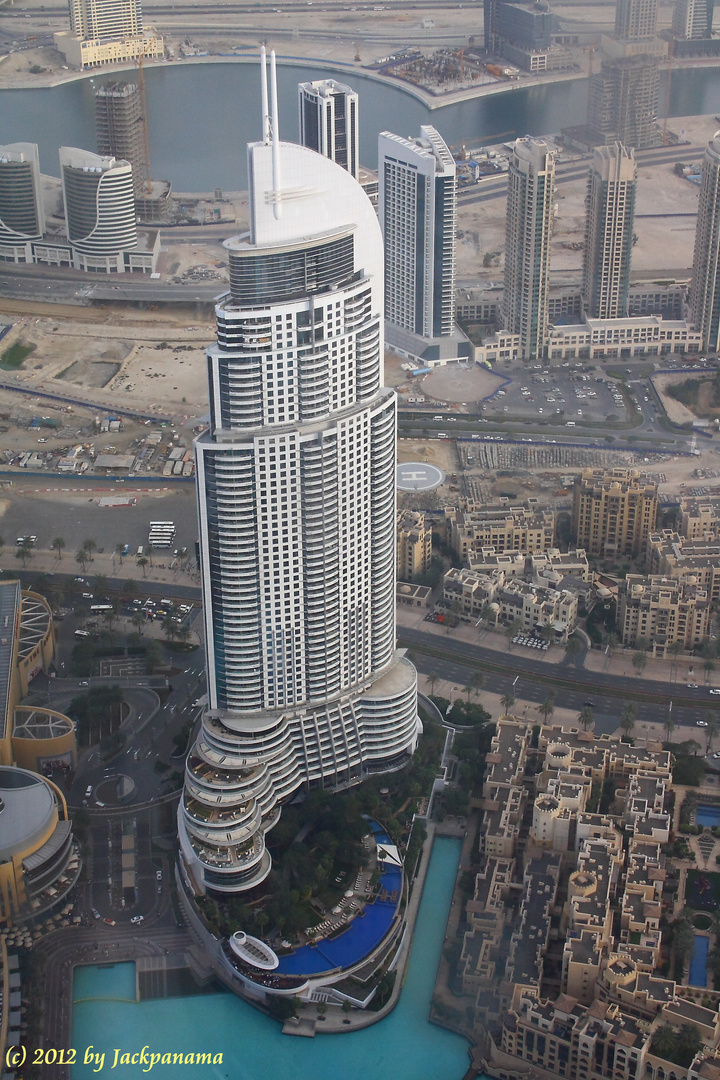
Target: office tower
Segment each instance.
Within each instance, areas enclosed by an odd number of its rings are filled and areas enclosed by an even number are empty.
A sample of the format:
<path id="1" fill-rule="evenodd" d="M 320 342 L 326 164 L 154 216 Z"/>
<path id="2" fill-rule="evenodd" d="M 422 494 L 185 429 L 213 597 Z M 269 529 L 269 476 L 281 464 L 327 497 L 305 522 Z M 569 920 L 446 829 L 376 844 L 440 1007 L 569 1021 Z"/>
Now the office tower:
<path id="1" fill-rule="evenodd" d="M 122 264 L 122 252 L 137 247 L 137 235 L 133 191 L 132 167 L 128 162 L 105 156 L 101 156 L 76 148 L 60 147 L 60 161 L 67 234 L 77 256 L 79 269 L 118 270 Z"/>
<path id="2" fill-rule="evenodd" d="M 555 155 L 542 140 L 526 137 L 517 141 L 510 159 L 506 224 L 504 307 L 505 329 L 520 335 L 520 348 L 523 359 L 538 359 L 544 355 L 547 342 L 547 311 L 550 244 L 554 206 Z"/>
<path id="3" fill-rule="evenodd" d="M 628 469 L 616 468 L 611 470 L 586 469 L 575 479 L 571 527 L 572 540 L 590 555 L 636 558 L 645 554 L 648 536 L 655 528 L 658 503 L 657 483 L 644 479 L 638 472 Z"/>
<path id="4" fill-rule="evenodd" d="M 704 351 L 717 351 L 720 347 L 720 132 L 707 145 L 703 163 L 695 237 L 691 290 L 692 323 L 702 334 L 702 347 Z"/>
<path id="5" fill-rule="evenodd" d="M 146 145 L 145 119 L 139 85 L 131 83 L 118 82 L 103 84 L 95 93 L 97 150 L 100 155 L 110 156 L 130 162 L 133 170 L 133 180 L 135 191 L 138 196 L 145 193 L 148 177 Z"/>
<path id="6" fill-rule="evenodd" d="M 498 9 L 502 0 L 484 0 L 484 47 L 486 52 L 492 55 L 498 55 L 502 43 L 499 35 L 498 24 Z"/>
<path id="7" fill-rule="evenodd" d="M 583 294 L 588 315 L 592 318 L 616 318 L 626 316 L 630 276 L 637 172 L 632 149 L 628 151 L 619 142 L 610 146 L 596 148 L 589 176 L 586 203 L 587 212 L 583 269 Z"/>
<path id="8" fill-rule="evenodd" d="M 190 752 L 178 820 L 183 872 L 196 890 L 220 896 L 253 888 L 267 876 L 272 863 L 263 836 L 279 819 L 281 804 L 301 788 L 341 789 L 371 774 L 399 769 L 409 760 L 417 741 L 416 675 L 413 666 L 395 652 L 395 393 L 383 387 L 383 248 L 378 222 L 369 200 L 346 170 L 309 149 L 279 141 L 273 55 L 270 116 L 263 90 L 263 141 L 248 145 L 250 233 L 227 240 L 231 290 L 216 304 L 217 342 L 207 350 L 211 425 L 195 442 L 209 701 L 200 736 Z"/>
<path id="9" fill-rule="evenodd" d="M 379 217 L 383 234 L 385 257 L 385 314 L 387 323 L 426 338 L 453 334 L 454 325 L 455 240 L 457 211 L 455 162 L 448 148 L 436 130 L 430 126 L 421 126 L 419 139 L 404 139 L 387 131 L 380 133 L 378 155 L 379 189 Z"/>
<path id="10" fill-rule="evenodd" d="M 299 106 L 300 144 L 329 158 L 347 170 L 354 178 L 358 179 L 359 159 L 358 96 L 350 87 L 331 79 L 298 84 Z"/>
<path id="11" fill-rule="evenodd" d="M 31 241 L 41 239 L 45 226 L 38 151 L 37 145 L 28 143 L 15 143 L 0 146 L 0 258 L 18 262 L 32 261 Z"/>
<path id="12" fill-rule="evenodd" d="M 658 0 L 617 0 L 615 23 L 615 37 L 621 40 L 630 41 L 646 40 L 651 39 L 655 36 L 657 23 L 657 6 Z"/>

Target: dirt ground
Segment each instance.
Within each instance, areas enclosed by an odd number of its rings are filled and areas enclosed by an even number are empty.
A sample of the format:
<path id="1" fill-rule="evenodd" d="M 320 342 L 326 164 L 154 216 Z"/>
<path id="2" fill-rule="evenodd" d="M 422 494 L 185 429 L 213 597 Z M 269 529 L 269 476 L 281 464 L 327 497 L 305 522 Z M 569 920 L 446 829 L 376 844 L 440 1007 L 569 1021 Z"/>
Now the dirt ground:
<path id="1" fill-rule="evenodd" d="M 670 374 L 658 374 L 651 377 L 652 381 L 662 400 L 663 405 L 669 417 L 673 422 L 681 424 L 692 422 L 697 418 L 693 411 L 666 393 L 666 388 L 671 385 L 675 385 L 691 377 L 696 377 L 696 373 L 690 373 L 681 370 Z"/>

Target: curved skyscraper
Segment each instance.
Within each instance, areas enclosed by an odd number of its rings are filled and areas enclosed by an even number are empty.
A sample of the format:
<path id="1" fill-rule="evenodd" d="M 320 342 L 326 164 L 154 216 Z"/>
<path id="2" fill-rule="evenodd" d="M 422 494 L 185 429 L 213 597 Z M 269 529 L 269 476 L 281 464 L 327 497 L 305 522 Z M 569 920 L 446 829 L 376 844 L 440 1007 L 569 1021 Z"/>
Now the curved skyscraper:
<path id="1" fill-rule="evenodd" d="M 211 426 L 195 441 L 209 701 L 199 737 L 188 758 L 179 825 L 183 871 L 194 890 L 222 896 L 254 887 L 269 873 L 271 862 L 263 836 L 279 819 L 281 803 L 301 787 L 343 788 L 370 774 L 401 768 L 415 749 L 418 732 L 415 668 L 395 652 L 395 393 L 383 387 L 383 249 L 379 226 L 369 200 L 345 169 L 309 149 L 278 141 L 276 112 L 272 120 L 265 105 L 263 141 L 249 145 L 250 232 L 229 240 L 230 292 L 217 303 L 217 342 L 207 350 Z"/>
<path id="2" fill-rule="evenodd" d="M 38 152 L 37 144 L 15 143 L 0 147 L 0 259 L 15 262 L 32 262 L 31 241 L 41 239 L 45 227 Z"/>
<path id="3" fill-rule="evenodd" d="M 60 160 L 68 241 L 72 242 L 79 269 L 100 270 L 121 269 L 123 264 L 122 252 L 137 247 L 137 239 L 132 168 L 129 162 L 111 157 L 97 155 L 77 148 L 60 147 Z"/>

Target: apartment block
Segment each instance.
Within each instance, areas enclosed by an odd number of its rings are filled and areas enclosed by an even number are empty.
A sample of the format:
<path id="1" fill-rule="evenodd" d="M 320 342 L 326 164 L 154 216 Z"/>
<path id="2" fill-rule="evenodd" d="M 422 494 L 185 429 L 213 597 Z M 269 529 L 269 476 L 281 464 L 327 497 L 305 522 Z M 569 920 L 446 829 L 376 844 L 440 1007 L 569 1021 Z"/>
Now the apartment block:
<path id="1" fill-rule="evenodd" d="M 413 582 L 429 571 L 432 557 L 432 528 L 430 520 L 421 512 L 407 510 L 399 512 L 397 520 L 397 576 L 399 581 Z"/>
<path id="2" fill-rule="evenodd" d="M 481 506 L 470 503 L 463 509 L 449 508 L 445 510 L 447 540 L 462 562 L 468 562 L 474 552 L 491 547 L 498 553 L 521 551 L 528 553 L 543 552 L 554 546 L 555 516 L 551 511 L 539 510 L 522 505 L 493 505 Z"/>
<path id="3" fill-rule="evenodd" d="M 646 561 L 648 573 L 699 585 L 707 592 L 710 603 L 720 603 L 720 538 L 689 540 L 669 529 L 658 533 L 651 533 L 649 537 Z"/>
<path id="4" fill-rule="evenodd" d="M 591 555 L 620 557 L 624 556 L 637 557 L 644 554 L 648 535 L 655 528 L 657 516 L 657 483 L 647 480 L 633 470 L 617 468 L 612 470 L 586 469 L 576 478 L 574 486 L 571 531 L 575 541 Z"/>
<path id="5" fill-rule="evenodd" d="M 586 202 L 586 224 L 583 266 L 583 292 L 588 312 L 592 319 L 612 319 L 626 316 L 630 278 L 637 172 L 632 149 L 628 150 L 618 141 L 611 145 L 596 148 L 588 179 Z"/>
<path id="6" fill-rule="evenodd" d="M 622 643 L 632 647 L 641 639 L 650 642 L 654 653 L 664 655 L 667 648 L 679 641 L 687 651 L 696 648 L 709 633 L 711 614 L 708 592 L 699 585 L 659 576 L 628 575 L 620 588 L 616 627 Z"/>
<path id="7" fill-rule="evenodd" d="M 710 497 L 704 498 L 687 497 L 680 500 L 681 514 L 679 532 L 685 538 L 694 540 L 701 539 L 712 539 L 720 534 L 720 499 Z"/>

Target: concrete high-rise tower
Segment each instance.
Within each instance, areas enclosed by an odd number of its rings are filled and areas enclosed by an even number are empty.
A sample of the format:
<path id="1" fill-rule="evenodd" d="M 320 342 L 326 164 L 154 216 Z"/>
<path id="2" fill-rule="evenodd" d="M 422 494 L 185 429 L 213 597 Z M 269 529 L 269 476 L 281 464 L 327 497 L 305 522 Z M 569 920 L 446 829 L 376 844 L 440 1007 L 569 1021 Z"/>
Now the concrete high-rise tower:
<path id="1" fill-rule="evenodd" d="M 506 224 L 505 273 L 503 306 L 505 329 L 520 335 L 521 356 L 525 359 L 537 359 L 544 355 L 547 342 L 547 320 L 550 244 L 554 207 L 555 155 L 543 140 L 526 137 L 517 141 L 510 159 Z"/>
<path id="2" fill-rule="evenodd" d="M 45 226 L 40 175 L 38 148 L 36 144 L 16 143 L 0 146 L 0 257 L 4 260 L 18 262 L 32 262 L 31 241 L 41 239 Z"/>
<path id="3" fill-rule="evenodd" d="M 132 165 L 134 187 L 137 195 L 144 194 L 148 178 L 148 166 L 146 160 L 145 120 L 139 86 L 132 83 L 116 82 L 103 84 L 95 93 L 97 150 L 99 154 L 128 161 Z"/>
<path id="4" fill-rule="evenodd" d="M 714 0 L 676 0 L 673 18 L 672 30 L 674 37 L 689 40 L 711 39 L 714 5 Z"/>
<path id="5" fill-rule="evenodd" d="M 359 172 L 359 154 L 358 95 L 348 86 L 330 79 L 298 84 L 299 107 L 300 143 L 341 165 L 357 180 Z"/>
<path id="6" fill-rule="evenodd" d="M 382 132 L 379 137 L 378 160 L 379 188 L 379 215 L 385 247 L 385 269 L 386 319 L 388 324 L 422 337 L 429 338 L 452 334 L 454 329 L 455 247 L 457 213 L 456 166 L 450 150 L 436 130 L 430 126 L 422 126 L 418 139 L 404 139 L 389 132 Z"/>
<path id="7" fill-rule="evenodd" d="M 708 351 L 717 351 L 720 347 L 720 130 L 707 145 L 703 163 L 696 229 L 691 288 L 692 323 L 702 334 L 702 349 Z"/>
<path id="8" fill-rule="evenodd" d="M 400 769 L 414 751 L 418 734 L 415 669 L 395 649 L 395 484 L 396 398 L 383 386 L 383 251 L 379 226 L 372 205 L 346 169 L 306 148 L 279 141 L 273 55 L 270 108 L 263 79 L 263 140 L 248 147 L 250 232 L 227 241 L 231 291 L 216 304 L 217 342 L 208 349 L 210 426 L 195 443 L 209 699 L 199 737 L 189 755 L 178 821 L 183 873 L 194 889 L 220 896 L 251 889 L 266 877 L 272 863 L 263 836 L 279 819 L 281 804 L 300 788 L 344 788 L 371 774 Z"/>
<path id="9" fill-rule="evenodd" d="M 626 316 L 631 263 L 637 171 L 632 149 L 628 151 L 619 142 L 611 146 L 596 148 L 589 176 L 586 203 L 587 211 L 583 275 L 583 293 L 588 314 L 593 318 L 616 318 Z"/>

